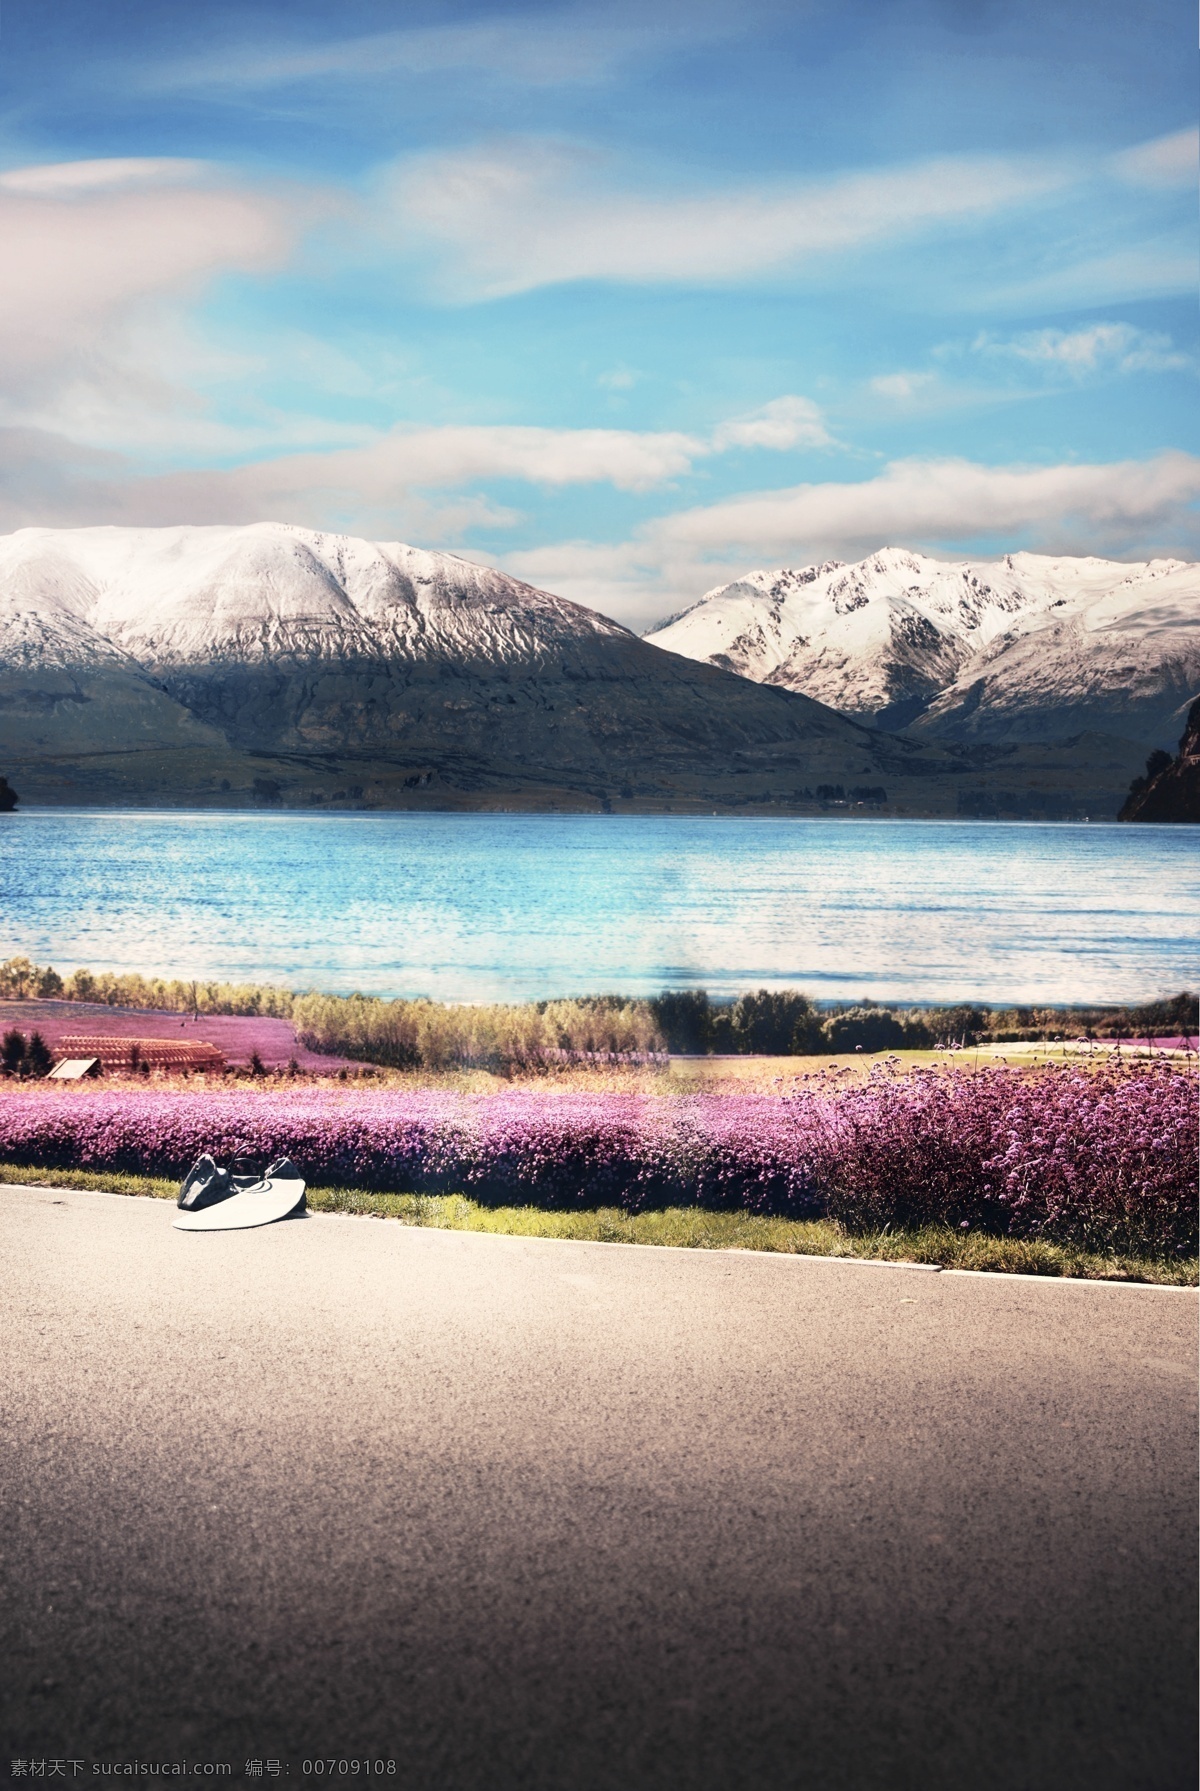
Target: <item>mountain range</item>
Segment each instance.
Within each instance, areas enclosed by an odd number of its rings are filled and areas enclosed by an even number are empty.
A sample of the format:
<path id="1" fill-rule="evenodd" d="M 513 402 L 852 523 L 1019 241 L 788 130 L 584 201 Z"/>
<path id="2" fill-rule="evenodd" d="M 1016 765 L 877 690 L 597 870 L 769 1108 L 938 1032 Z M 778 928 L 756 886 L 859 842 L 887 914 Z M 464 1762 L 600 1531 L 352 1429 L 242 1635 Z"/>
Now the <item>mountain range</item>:
<path id="1" fill-rule="evenodd" d="M 892 734 L 811 695 L 642 640 L 611 619 L 456 556 L 269 523 L 237 527 L 25 529 L 0 539 L 0 771 L 32 802 L 732 811 L 859 809 L 898 814 L 1113 814 L 1143 756 L 1127 740 L 1058 744 L 951 742 Z"/>
<path id="2" fill-rule="evenodd" d="M 711 592 L 646 636 L 653 644 L 772 686 L 807 694 L 870 726 L 946 741 L 1062 741 L 1086 732 L 1122 737 L 1144 747 L 1174 747 L 1189 704 L 1200 689 L 1200 565 L 1172 559 L 1130 564 L 1093 558 L 1055 558 L 1019 552 L 997 561 L 944 562 L 890 547 L 862 561 L 752 572 Z"/>

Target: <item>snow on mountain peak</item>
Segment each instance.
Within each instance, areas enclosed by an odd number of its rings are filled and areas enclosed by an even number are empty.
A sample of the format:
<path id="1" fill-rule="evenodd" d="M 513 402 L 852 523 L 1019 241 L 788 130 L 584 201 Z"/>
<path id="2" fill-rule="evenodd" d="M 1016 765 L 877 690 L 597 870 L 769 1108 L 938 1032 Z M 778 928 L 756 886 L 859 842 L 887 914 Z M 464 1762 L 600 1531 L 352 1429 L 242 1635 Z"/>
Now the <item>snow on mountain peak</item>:
<path id="1" fill-rule="evenodd" d="M 242 526 L 211 525 L 150 528 L 23 529 L 0 539 L 0 658 L 19 637 L 28 643 L 31 614 L 57 653 L 103 659 L 115 652 L 155 665 L 298 657 L 425 656 L 442 648 L 501 660 L 596 636 L 627 636 L 620 624 L 473 562 L 395 542 L 383 543 L 266 521 Z"/>
<path id="2" fill-rule="evenodd" d="M 1065 729 L 1098 726 L 1150 740 L 1176 726 L 1177 707 L 1200 682 L 1200 565 L 1164 559 L 1139 564 L 1018 552 L 995 561 L 940 561 L 906 549 L 886 547 L 854 565 L 839 563 L 755 571 L 713 591 L 645 636 L 659 647 L 811 696 L 858 719 L 894 729 L 916 724 L 948 735 L 981 736 L 992 724 L 1024 737 L 1058 737 Z"/>

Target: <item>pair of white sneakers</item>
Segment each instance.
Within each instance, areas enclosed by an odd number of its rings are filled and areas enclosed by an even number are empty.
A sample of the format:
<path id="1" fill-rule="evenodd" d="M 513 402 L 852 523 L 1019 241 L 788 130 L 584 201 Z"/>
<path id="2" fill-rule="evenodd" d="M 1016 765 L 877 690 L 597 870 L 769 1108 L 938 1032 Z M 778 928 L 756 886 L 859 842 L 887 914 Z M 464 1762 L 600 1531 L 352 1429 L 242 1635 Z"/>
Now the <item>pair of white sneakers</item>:
<path id="1" fill-rule="evenodd" d="M 242 1159 L 236 1157 L 230 1167 L 219 1166 L 210 1154 L 202 1155 L 184 1179 L 177 1202 L 180 1210 L 173 1227 L 184 1231 L 210 1231 L 251 1228 L 303 1213 L 306 1209 L 305 1183 L 288 1157 L 272 1161 L 262 1174 L 237 1172 Z"/>

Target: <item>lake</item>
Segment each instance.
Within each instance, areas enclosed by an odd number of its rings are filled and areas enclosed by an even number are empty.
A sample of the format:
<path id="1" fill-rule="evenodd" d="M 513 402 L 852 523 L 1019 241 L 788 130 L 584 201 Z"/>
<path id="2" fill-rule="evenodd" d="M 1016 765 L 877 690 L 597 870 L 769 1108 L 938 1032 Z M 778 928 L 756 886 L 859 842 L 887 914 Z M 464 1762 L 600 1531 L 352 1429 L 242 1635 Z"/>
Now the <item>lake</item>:
<path id="1" fill-rule="evenodd" d="M 819 999 L 984 1000 L 994 1002 L 1130 1001 L 1195 985 L 1200 908 L 1200 829 L 1189 827 L 774 818 L 391 814 L 335 815 L 35 810 L 0 817 L 0 957 L 22 953 L 66 971 L 74 966 L 445 999 L 517 1000 L 587 992 L 654 993 L 666 987 L 703 987 L 720 996 L 763 985 L 800 987 Z"/>

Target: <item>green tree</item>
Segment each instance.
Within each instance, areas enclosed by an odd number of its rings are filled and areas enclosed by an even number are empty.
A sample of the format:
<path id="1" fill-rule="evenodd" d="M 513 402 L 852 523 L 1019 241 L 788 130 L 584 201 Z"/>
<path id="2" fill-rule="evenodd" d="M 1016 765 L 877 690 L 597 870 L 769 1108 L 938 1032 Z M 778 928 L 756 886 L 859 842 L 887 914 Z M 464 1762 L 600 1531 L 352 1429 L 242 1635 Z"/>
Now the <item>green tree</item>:
<path id="1" fill-rule="evenodd" d="M 742 995 L 735 1003 L 730 1018 L 735 1051 L 768 1055 L 791 1055 L 795 1049 L 797 1037 L 805 1042 L 812 1036 L 815 1013 L 809 997 L 794 991 L 760 990 Z"/>
<path id="2" fill-rule="evenodd" d="M 712 1018 L 707 992 L 700 990 L 665 991 L 648 1004 L 658 1027 L 665 1039 L 669 1050 L 680 1053 L 703 1053 L 712 1047 Z"/>
<path id="3" fill-rule="evenodd" d="M 902 1048 L 906 1042 L 905 1029 L 893 1011 L 877 1007 L 857 1007 L 829 1017 L 823 1024 L 822 1031 L 828 1049 L 836 1054 L 854 1051 L 875 1052 Z"/>

